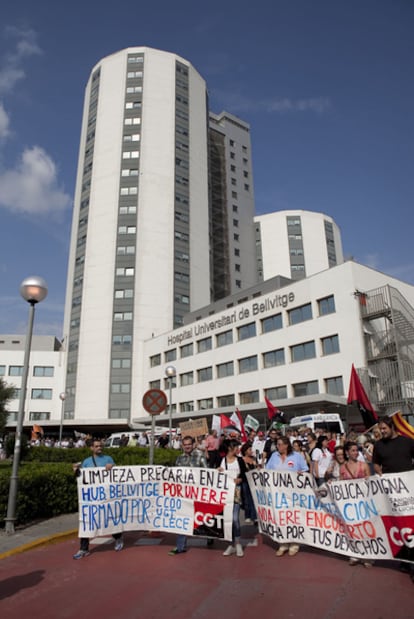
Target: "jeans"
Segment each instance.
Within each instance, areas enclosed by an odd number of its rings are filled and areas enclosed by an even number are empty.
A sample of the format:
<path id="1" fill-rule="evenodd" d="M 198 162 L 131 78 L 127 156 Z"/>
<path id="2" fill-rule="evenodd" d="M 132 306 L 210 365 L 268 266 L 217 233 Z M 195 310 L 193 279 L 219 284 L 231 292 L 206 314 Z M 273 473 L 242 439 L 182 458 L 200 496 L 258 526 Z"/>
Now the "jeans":
<path id="1" fill-rule="evenodd" d="M 241 535 L 240 519 L 239 518 L 241 505 L 235 503 L 233 507 L 232 533 L 232 540 L 233 542 L 239 540 Z"/>
<path id="2" fill-rule="evenodd" d="M 185 535 L 177 535 L 176 542 L 176 547 L 179 552 L 183 552 L 186 550 L 187 542 L 187 536 Z"/>
<path id="3" fill-rule="evenodd" d="M 253 520 L 257 520 L 257 515 L 253 499 L 248 482 L 243 482 L 242 487 L 242 491 L 243 501 L 244 505 L 245 517 Z"/>

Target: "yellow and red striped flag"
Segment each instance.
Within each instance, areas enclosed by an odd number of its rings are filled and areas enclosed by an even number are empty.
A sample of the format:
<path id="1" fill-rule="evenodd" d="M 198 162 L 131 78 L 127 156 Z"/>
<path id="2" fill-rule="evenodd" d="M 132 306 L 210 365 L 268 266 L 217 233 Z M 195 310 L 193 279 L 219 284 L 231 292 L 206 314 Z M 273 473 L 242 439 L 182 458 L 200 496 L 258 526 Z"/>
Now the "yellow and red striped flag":
<path id="1" fill-rule="evenodd" d="M 399 410 L 391 415 L 394 425 L 398 434 L 414 439 L 414 427 L 405 419 Z"/>

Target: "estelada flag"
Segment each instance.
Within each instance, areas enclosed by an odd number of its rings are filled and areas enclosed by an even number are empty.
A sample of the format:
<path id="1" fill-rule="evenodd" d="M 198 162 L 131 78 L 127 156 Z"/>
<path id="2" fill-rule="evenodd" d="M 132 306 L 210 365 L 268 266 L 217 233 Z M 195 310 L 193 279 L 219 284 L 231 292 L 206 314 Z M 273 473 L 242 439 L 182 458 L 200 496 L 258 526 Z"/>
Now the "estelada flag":
<path id="1" fill-rule="evenodd" d="M 378 420 L 378 416 L 365 391 L 353 364 L 352 365 L 350 381 L 347 403 L 350 404 L 356 404 L 360 411 L 364 424 L 367 429 L 372 427 Z"/>
<path id="2" fill-rule="evenodd" d="M 414 427 L 406 421 L 401 412 L 397 411 L 391 415 L 392 420 L 394 424 L 396 431 L 401 435 L 410 438 L 414 439 Z"/>

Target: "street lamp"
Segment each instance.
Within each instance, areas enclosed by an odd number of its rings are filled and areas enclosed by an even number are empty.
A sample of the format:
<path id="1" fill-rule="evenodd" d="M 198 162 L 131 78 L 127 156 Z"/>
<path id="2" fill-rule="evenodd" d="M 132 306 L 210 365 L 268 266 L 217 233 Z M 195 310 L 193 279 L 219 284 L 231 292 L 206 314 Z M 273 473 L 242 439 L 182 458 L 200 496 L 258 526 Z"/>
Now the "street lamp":
<path id="1" fill-rule="evenodd" d="M 24 279 L 21 284 L 20 289 L 20 293 L 24 300 L 30 304 L 28 324 L 25 346 L 22 377 L 16 429 L 12 471 L 10 481 L 7 514 L 5 521 L 5 531 L 9 536 L 15 533 L 16 508 L 18 481 L 18 472 L 20 460 L 21 442 L 24 414 L 24 409 L 26 397 L 27 381 L 29 369 L 29 361 L 33 328 L 35 305 L 40 302 L 47 296 L 48 290 L 46 282 L 40 277 L 35 276 Z"/>
<path id="2" fill-rule="evenodd" d="M 64 410 L 64 402 L 66 398 L 66 393 L 62 391 L 59 395 L 59 397 L 62 403 L 61 406 L 61 416 L 60 420 L 59 439 L 59 447 L 61 447 L 62 439 L 63 424 Z"/>
<path id="3" fill-rule="evenodd" d="M 176 376 L 176 369 L 173 365 L 168 365 L 165 370 L 165 374 L 169 381 L 169 447 L 173 446 L 172 445 L 172 386 L 173 380 Z"/>

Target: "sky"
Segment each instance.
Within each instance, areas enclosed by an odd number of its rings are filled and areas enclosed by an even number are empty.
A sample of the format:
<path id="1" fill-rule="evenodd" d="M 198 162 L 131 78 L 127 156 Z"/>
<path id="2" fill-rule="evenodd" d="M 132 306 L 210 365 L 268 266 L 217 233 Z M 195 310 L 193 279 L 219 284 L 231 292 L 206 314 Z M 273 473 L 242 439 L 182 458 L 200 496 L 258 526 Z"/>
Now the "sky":
<path id="1" fill-rule="evenodd" d="M 345 256 L 414 285 L 413 225 L 414 221 L 414 2 L 410 0 L 240 0 L 214 0 L 204 3 L 193 0 L 139 2 L 128 0 L 106 3 L 95 0 L 71 0 L 70 4 L 47 0 L 3 0 L 0 27 L 0 334 L 25 334 L 29 307 L 19 295 L 21 281 L 35 274 L 46 279 L 50 293 L 37 308 L 34 333 L 62 336 L 67 264 L 84 92 L 92 67 L 103 57 L 129 46 L 146 46 L 174 52 L 191 62 L 207 82 L 211 110 L 217 114 L 224 110 L 241 117 L 251 128 L 256 214 L 289 209 L 317 210 L 333 217 L 340 228 Z"/>

